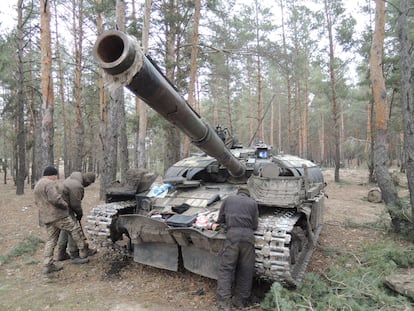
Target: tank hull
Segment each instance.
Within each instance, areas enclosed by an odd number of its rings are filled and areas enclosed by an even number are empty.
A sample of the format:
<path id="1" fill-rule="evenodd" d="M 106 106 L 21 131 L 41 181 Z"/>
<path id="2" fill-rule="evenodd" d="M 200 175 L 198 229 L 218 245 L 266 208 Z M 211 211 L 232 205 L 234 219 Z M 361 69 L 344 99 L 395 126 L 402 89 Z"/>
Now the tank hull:
<path id="1" fill-rule="evenodd" d="M 240 185 L 227 182 L 200 182 L 198 177 L 203 176 L 213 162 L 206 160 L 205 156 L 200 158 L 196 166 L 194 158 L 181 161 L 171 168 L 168 178 L 177 182 L 166 192 L 153 196 L 153 189 L 161 185 L 154 184 L 147 192 L 137 194 L 135 201 L 111 203 L 95 208 L 89 216 L 87 229 L 91 239 L 98 243 L 114 243 L 110 236 L 121 236 L 113 232 L 126 232 L 133 246 L 130 250 L 135 262 L 172 271 L 179 271 L 181 267 L 194 273 L 217 280 L 219 254 L 225 239 L 225 232 L 209 230 L 207 225 L 196 223 L 198 215 L 210 215 L 208 221 L 214 222 L 224 198 L 237 192 Z M 244 185 L 249 187 L 252 196 L 259 204 L 259 226 L 255 233 L 256 267 L 256 277 L 273 282 L 279 282 L 286 286 L 296 286 L 302 279 L 308 263 L 322 229 L 324 204 L 323 181 L 320 170 L 315 166 L 307 168 L 315 175 L 310 180 L 302 166 L 298 168 L 289 168 L 290 176 L 259 176 L 252 173 Z M 187 184 L 188 179 L 182 180 L 180 175 L 187 175 L 191 168 L 194 180 Z M 98 232 L 97 228 L 102 228 L 102 223 L 107 226 L 107 235 Z M 185 206 L 189 208 L 179 214 L 173 208 Z M 113 204 L 126 205 L 113 212 Z M 106 205 L 110 211 L 107 218 L 103 217 Z M 280 157 L 280 171 L 287 171 L 288 167 L 282 165 Z M 301 163 L 309 163 L 304 160 L 294 157 Z M 293 157 L 285 157 L 284 164 Z M 278 162 L 275 157 L 270 163 Z"/>

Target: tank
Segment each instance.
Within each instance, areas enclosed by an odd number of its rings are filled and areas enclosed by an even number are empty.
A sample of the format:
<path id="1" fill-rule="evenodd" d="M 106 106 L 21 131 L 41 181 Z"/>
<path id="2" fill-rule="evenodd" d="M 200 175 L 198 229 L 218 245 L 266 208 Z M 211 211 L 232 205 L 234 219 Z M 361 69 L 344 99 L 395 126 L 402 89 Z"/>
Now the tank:
<path id="1" fill-rule="evenodd" d="M 87 233 L 92 241 L 102 246 L 121 246 L 139 263 L 173 271 L 183 269 L 217 280 L 219 253 L 225 239 L 225 231 L 213 230 L 211 225 L 216 220 L 223 199 L 236 193 L 242 187 L 247 187 L 259 207 L 259 226 L 255 233 L 256 277 L 271 282 L 278 282 L 287 287 L 297 286 L 303 277 L 322 228 L 325 185 L 321 169 L 311 161 L 291 155 L 275 154 L 270 146 L 260 143 L 245 147 L 237 143 L 226 129 L 219 126 L 213 128 L 196 113 L 150 58 L 142 53 L 136 39 L 122 32 L 116 30 L 105 32 L 99 36 L 94 47 L 94 57 L 105 73 L 106 83 L 110 89 L 124 86 L 191 139 L 192 143 L 199 148 L 200 152 L 183 159 L 168 168 L 162 179 L 152 172 L 131 169 L 125 180 L 108 189 L 104 203 L 92 209 L 87 218 Z"/>

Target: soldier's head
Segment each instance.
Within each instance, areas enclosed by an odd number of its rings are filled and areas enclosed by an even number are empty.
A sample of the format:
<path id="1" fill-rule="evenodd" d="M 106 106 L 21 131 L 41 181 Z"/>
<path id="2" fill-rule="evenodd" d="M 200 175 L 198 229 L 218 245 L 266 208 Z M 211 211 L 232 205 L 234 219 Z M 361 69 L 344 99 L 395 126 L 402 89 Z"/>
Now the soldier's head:
<path id="1" fill-rule="evenodd" d="M 58 172 L 56 168 L 53 166 L 48 166 L 44 169 L 43 174 L 44 175 L 42 176 L 47 177 L 50 179 L 57 179 Z"/>
<path id="2" fill-rule="evenodd" d="M 237 192 L 238 195 L 244 195 L 250 197 L 250 190 L 249 192 L 248 188 L 244 187 L 240 187 Z"/>
<path id="3" fill-rule="evenodd" d="M 96 174 L 91 172 L 87 172 L 83 174 L 83 179 L 82 184 L 85 188 L 86 187 L 95 182 Z"/>

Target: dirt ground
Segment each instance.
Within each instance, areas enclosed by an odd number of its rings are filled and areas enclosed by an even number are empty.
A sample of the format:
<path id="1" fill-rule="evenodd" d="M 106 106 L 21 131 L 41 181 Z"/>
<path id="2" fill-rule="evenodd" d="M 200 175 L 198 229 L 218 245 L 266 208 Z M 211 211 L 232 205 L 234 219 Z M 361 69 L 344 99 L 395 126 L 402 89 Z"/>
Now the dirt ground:
<path id="1" fill-rule="evenodd" d="M 30 256 L 25 255 L 15 258 L 9 263 L 0 265 L 0 310 L 92 310 L 126 311 L 131 310 L 163 311 L 178 310 L 192 311 L 197 310 L 212 310 L 216 287 L 215 281 L 187 272 L 174 273 L 142 265 L 116 255 L 112 252 L 105 249 L 98 249 L 98 254 L 90 258 L 90 263 L 83 265 L 74 265 L 67 261 L 63 263 L 64 269 L 49 276 L 42 275 L 42 256 L 44 244 L 40 244 L 34 254 Z M 326 191 L 328 197 L 325 204 L 324 227 L 307 271 L 321 272 L 329 266 L 332 260 L 323 250 L 333 248 L 351 252 L 359 248 L 364 242 L 381 238 L 381 233 L 365 228 L 351 228 L 345 223 L 365 223 L 374 221 L 381 217 L 385 217 L 383 204 L 369 203 L 366 198 L 368 190 L 374 186 L 367 184 L 367 171 L 362 169 L 341 169 L 340 174 L 342 182 L 337 184 L 333 182 L 333 170 L 324 170 L 325 179 L 328 184 Z M 10 179 L 7 185 L 0 184 L 0 255 L 5 256 L 18 246 L 26 237 L 35 236 L 46 239 L 45 229 L 38 225 L 38 212 L 34 204 L 32 191 L 27 187 L 23 196 L 16 196 L 14 187 Z M 96 183 L 86 189 L 83 205 L 85 214 L 99 203 L 99 189 Z M 263 310 L 258 306 L 249 310 Z M 84 227 L 86 219 L 82 219 Z"/>

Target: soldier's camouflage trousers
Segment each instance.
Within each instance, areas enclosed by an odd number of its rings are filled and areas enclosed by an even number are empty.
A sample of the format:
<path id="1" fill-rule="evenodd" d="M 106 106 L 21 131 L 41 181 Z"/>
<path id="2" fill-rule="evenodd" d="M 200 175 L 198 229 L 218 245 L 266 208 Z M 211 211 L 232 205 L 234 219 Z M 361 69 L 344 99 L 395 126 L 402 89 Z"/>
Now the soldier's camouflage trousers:
<path id="1" fill-rule="evenodd" d="M 61 230 L 69 231 L 81 253 L 87 248 L 86 239 L 78 222 L 74 220 L 70 215 L 55 222 L 46 225 L 47 239 L 44 251 L 44 265 L 47 266 L 53 263 L 53 255 L 59 236 Z"/>
<path id="2" fill-rule="evenodd" d="M 57 245 L 58 249 L 58 254 L 62 254 L 66 253 L 67 248 L 71 257 L 77 257 L 79 254 L 79 250 L 76 243 L 70 234 L 66 231 L 62 230 L 60 233 Z"/>

